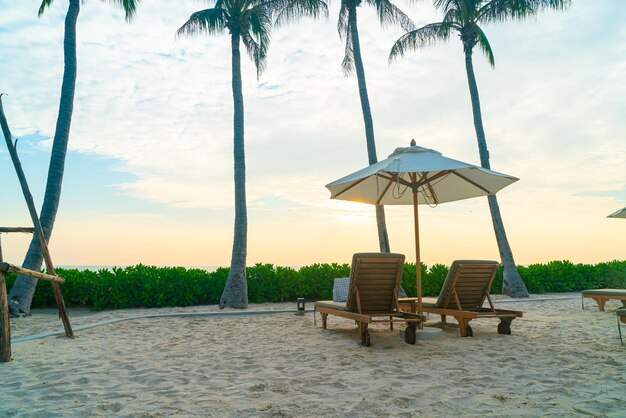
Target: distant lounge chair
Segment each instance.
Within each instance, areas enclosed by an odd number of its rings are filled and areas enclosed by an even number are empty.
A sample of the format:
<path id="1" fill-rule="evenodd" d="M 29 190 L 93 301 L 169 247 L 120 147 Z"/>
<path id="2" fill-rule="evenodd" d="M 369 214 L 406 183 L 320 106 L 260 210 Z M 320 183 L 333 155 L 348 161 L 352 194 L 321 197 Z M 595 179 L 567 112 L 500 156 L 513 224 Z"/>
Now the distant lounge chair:
<path id="1" fill-rule="evenodd" d="M 370 346 L 369 324 L 378 322 L 389 323 L 392 330 L 394 322 L 404 322 L 408 324 L 405 333 L 405 341 L 410 344 L 415 344 L 417 325 L 423 321 L 423 316 L 413 313 L 401 312 L 398 307 L 398 293 L 403 271 L 404 255 L 389 253 L 358 253 L 353 255 L 347 299 L 345 303 L 329 301 L 319 301 L 315 303 L 315 312 L 319 312 L 322 317 L 322 328 L 326 330 L 328 314 L 351 319 L 357 321 L 362 346 Z"/>
<path id="2" fill-rule="evenodd" d="M 446 324 L 446 315 L 454 316 L 459 325 L 459 329 L 461 337 L 473 336 L 473 331 L 469 323 L 472 319 L 493 318 L 499 318 L 498 333 L 510 335 L 511 331 L 510 325 L 514 318 L 523 317 L 523 312 L 500 309 L 495 308 L 489 292 L 492 283 L 499 265 L 496 261 L 469 260 L 457 260 L 452 263 L 436 303 L 423 302 L 423 312 L 441 315 L 442 323 Z M 401 309 L 417 312 L 416 298 L 400 298 L 399 303 Z M 490 308 L 482 308 L 486 298 L 489 302 Z"/>
<path id="3" fill-rule="evenodd" d="M 604 310 L 606 301 L 611 300 L 621 300 L 624 306 L 626 306 L 626 289 L 595 289 L 593 290 L 583 290 L 581 293 L 581 300 L 583 310 L 584 308 L 584 298 L 590 298 L 594 300 L 598 305 L 599 311 L 603 312 Z"/>

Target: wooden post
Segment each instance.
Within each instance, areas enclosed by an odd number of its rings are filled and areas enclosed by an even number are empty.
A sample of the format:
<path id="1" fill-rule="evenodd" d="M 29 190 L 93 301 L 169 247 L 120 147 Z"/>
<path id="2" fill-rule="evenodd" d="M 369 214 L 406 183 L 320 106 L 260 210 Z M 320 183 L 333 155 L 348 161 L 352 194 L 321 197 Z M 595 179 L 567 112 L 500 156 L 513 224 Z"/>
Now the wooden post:
<path id="1" fill-rule="evenodd" d="M 14 167 L 20 183 L 35 230 L 35 232 L 38 238 L 45 262 L 48 274 L 55 275 L 55 271 L 47 245 L 46 239 L 35 207 L 33 198 L 31 193 L 15 147 L 5 114 L 4 113 L 0 94 L 0 123 Z M 57 307 L 64 326 L 66 335 L 72 339 L 73 333 L 59 284 L 55 282 L 51 282 Z"/>
<path id="2" fill-rule="evenodd" d="M 52 281 L 51 283 L 57 307 L 65 329 L 66 336 L 72 338 L 74 337 L 73 332 L 65 306 L 63 296 L 58 282 Z M 43 231 L 38 218 L 37 219 L 37 225 L 38 233 L 37 233 L 46 264 L 47 271 L 49 275 L 56 276 L 56 274 L 46 242 L 43 236 Z"/>
<path id="3" fill-rule="evenodd" d="M 417 309 L 418 314 L 422 314 L 422 287 L 421 266 L 419 236 L 419 228 L 418 205 L 418 188 L 416 184 L 416 175 L 412 173 L 413 186 L 413 190 L 414 222 L 415 243 L 416 259 L 416 275 L 417 297 L 418 298 Z"/>
<path id="4" fill-rule="evenodd" d="M 0 363 L 9 362 L 11 359 L 11 346 L 10 327 L 8 305 L 7 293 L 5 281 L 5 275 L 4 271 L 0 270 Z"/>

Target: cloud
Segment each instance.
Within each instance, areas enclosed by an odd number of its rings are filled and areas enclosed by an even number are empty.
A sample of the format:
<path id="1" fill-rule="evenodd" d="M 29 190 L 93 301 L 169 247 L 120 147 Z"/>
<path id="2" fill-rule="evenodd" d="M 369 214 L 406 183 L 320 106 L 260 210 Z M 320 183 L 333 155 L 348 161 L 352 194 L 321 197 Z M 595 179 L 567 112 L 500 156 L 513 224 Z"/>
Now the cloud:
<path id="1" fill-rule="evenodd" d="M 91 1 L 82 3 L 78 26 L 78 75 L 70 151 L 120 160 L 118 168 L 133 175 L 114 186 L 124 194 L 176 210 L 233 208 L 233 179 L 231 61 L 228 35 L 176 37 L 175 32 L 200 5 L 193 2 L 142 2 L 134 21 L 126 24 L 122 11 L 107 2 Z M 499 194 L 510 229 L 522 234 L 530 213 L 543 219 L 573 208 L 584 216 L 593 216 L 623 205 L 623 195 L 613 193 L 624 188 L 626 112 L 626 31 L 618 18 L 621 6 L 607 0 L 599 2 L 575 2 L 567 12 L 548 12 L 530 21 L 488 25 L 485 29 L 496 55 L 496 69 L 491 69 L 480 52 L 473 55 L 492 167 L 522 180 Z M 247 190 L 251 213 L 260 213 L 254 222 L 277 221 L 276 213 L 333 224 L 373 222 L 371 206 L 331 201 L 323 185 L 368 164 L 356 77 L 345 77 L 340 68 L 344 46 L 336 31 L 337 7 L 333 2 L 329 21 L 306 20 L 273 32 L 266 72 L 257 80 L 253 65 L 245 55 L 241 56 L 245 107 Z M 415 138 L 418 144 L 470 163 L 479 164 L 462 50 L 458 39 L 413 53 L 390 65 L 387 60 L 389 48 L 402 32 L 396 28 L 381 28 L 372 7 L 358 9 L 361 41 L 379 160 Z M 65 2 L 55 2 L 42 18 L 36 17 L 39 0 L 0 1 L 0 49 L 5 56 L 0 61 L 0 90 L 10 94 L 3 102 L 14 134 L 25 139 L 35 134 L 40 147 L 49 147 L 56 121 L 63 62 L 62 45 Z M 437 216 L 466 216 L 471 211 L 485 210 L 483 204 L 471 201 L 437 207 Z M 419 25 L 438 20 L 440 15 L 428 5 L 401 6 Z"/>

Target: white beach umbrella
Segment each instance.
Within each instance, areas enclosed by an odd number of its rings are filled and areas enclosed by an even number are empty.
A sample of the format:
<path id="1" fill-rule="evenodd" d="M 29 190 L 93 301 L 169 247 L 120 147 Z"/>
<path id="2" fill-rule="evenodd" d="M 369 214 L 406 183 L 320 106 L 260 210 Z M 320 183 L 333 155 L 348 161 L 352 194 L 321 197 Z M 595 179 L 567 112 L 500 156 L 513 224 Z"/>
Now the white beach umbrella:
<path id="1" fill-rule="evenodd" d="M 607 217 L 612 218 L 626 218 L 626 207 L 625 207 L 607 216 Z"/>
<path id="2" fill-rule="evenodd" d="M 355 172 L 325 186 L 331 191 L 331 198 L 380 205 L 413 205 L 414 209 L 418 311 L 422 313 L 422 299 L 419 236 L 418 204 L 436 205 L 441 203 L 494 194 L 501 189 L 515 182 L 518 178 L 445 157 L 439 152 L 418 146 L 412 141 L 410 147 L 398 148 L 386 159 Z"/>

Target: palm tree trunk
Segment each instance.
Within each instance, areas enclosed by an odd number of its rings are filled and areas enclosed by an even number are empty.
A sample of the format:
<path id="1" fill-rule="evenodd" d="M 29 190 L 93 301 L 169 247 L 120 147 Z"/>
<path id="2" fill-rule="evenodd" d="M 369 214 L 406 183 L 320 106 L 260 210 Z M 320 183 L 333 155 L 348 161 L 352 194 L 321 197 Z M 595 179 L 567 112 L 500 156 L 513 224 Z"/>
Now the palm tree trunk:
<path id="1" fill-rule="evenodd" d="M 41 214 L 41 223 L 47 243 L 50 238 L 60 201 L 65 162 L 72 116 L 77 72 L 76 43 L 76 24 L 80 9 L 80 0 L 70 0 L 65 22 L 64 47 L 64 70 L 58 115 L 46 186 Z M 18 276 L 9 294 L 10 311 L 12 316 L 28 315 L 37 283 L 36 279 L 23 276 Z M 37 237 L 33 236 L 23 263 L 24 268 L 37 271 L 41 269 L 43 256 Z"/>
<path id="2" fill-rule="evenodd" d="M 488 200 L 494 229 L 502 263 L 504 268 L 503 277 L 503 293 L 513 297 L 528 297 L 528 291 L 517 270 L 511 249 L 506 234 L 497 199 L 495 195 L 489 195 Z M 474 123 L 478 144 L 481 166 L 490 170 L 489 153 L 486 142 L 482 120 L 478 90 L 473 68 L 472 57 L 472 47 L 464 46 L 466 70 L 472 105 Z"/>
<path id="3" fill-rule="evenodd" d="M 240 33 L 238 29 L 234 29 L 231 34 L 232 60 L 232 86 L 234 106 L 234 169 L 235 191 L 235 221 L 233 247 L 229 274 L 220 302 L 220 308 L 228 307 L 242 309 L 248 307 L 248 300 L 246 274 L 247 237 L 247 214 L 245 184 L 245 161 L 244 138 L 244 109 L 240 62 Z"/>
<path id="4" fill-rule="evenodd" d="M 373 122 L 367 89 L 363 63 L 361 54 L 357 22 L 357 18 L 356 5 L 354 4 L 349 7 L 348 23 L 350 27 L 354 60 L 358 83 L 361 105 L 365 128 L 367 150 L 369 164 L 371 165 L 377 162 L 377 156 L 374 133 Z M 380 252 L 390 252 L 390 247 L 386 225 L 384 207 L 381 205 L 376 205 L 376 215 Z"/>

